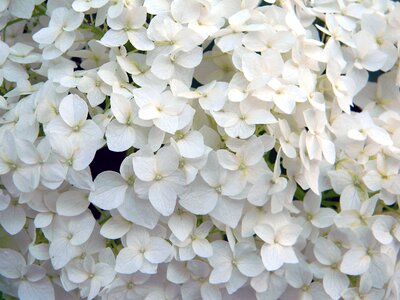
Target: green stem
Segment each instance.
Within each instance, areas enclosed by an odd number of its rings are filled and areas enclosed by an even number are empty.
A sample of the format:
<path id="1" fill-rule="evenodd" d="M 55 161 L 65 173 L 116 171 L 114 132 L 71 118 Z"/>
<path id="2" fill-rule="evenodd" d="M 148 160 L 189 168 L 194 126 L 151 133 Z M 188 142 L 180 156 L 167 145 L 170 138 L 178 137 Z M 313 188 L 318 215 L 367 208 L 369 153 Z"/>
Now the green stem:
<path id="1" fill-rule="evenodd" d="M 304 199 L 305 193 L 300 187 L 297 187 L 296 191 L 295 192 L 295 196 L 294 194 L 295 199 L 302 200 Z"/>
<path id="2" fill-rule="evenodd" d="M 93 33 L 99 38 L 101 38 L 102 37 L 104 33 L 101 29 L 96 27 L 93 25 L 85 24 L 81 24 L 80 28 L 87 30 L 88 30 Z"/>
<path id="3" fill-rule="evenodd" d="M 109 108 L 110 110 L 111 103 L 110 102 L 110 98 L 108 97 L 106 97 L 105 102 L 106 100 L 105 110 L 106 112 Z"/>
<path id="4" fill-rule="evenodd" d="M 340 204 L 338 201 L 328 200 L 323 199 L 322 201 L 321 199 L 321 205 L 325 207 L 329 207 L 334 206 L 337 208 L 341 205 Z"/>
<path id="5" fill-rule="evenodd" d="M 102 225 L 108 221 L 112 216 L 110 215 L 106 215 L 102 214 L 102 218 L 103 217 L 99 222 L 99 225 Z"/>

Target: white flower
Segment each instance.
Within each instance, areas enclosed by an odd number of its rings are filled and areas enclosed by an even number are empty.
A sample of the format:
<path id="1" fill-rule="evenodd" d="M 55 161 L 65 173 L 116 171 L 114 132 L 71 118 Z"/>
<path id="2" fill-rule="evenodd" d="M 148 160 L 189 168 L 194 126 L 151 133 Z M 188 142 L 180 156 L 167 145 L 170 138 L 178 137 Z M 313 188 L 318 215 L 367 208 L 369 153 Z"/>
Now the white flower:
<path id="1" fill-rule="evenodd" d="M 221 30 L 217 34 L 213 35 L 217 37 L 216 44 L 224 53 L 230 51 L 241 44 L 244 35 L 243 31 L 254 31 L 262 29 L 264 27 L 260 24 L 246 24 L 251 18 L 250 10 L 244 9 L 239 11 L 233 15 L 229 17 L 228 22 L 229 22 L 229 26 Z"/>
<path id="2" fill-rule="evenodd" d="M 392 243 L 396 238 L 399 242 L 400 240 L 400 226 L 396 219 L 391 216 L 381 215 L 382 216 L 378 216 L 374 222 L 371 227 L 372 232 L 376 240 L 377 240 L 384 245 Z"/>
<path id="3" fill-rule="evenodd" d="M 216 154 L 213 151 L 209 156 L 207 163 L 201 171 L 201 178 L 199 178 L 189 185 L 181 195 L 179 203 L 190 212 L 201 215 L 210 213 L 213 217 L 227 225 L 235 228 L 242 214 L 243 203 L 240 200 L 242 197 L 241 193 L 244 188 L 246 183 L 240 180 L 240 173 L 231 173 L 219 166 Z M 230 197 L 238 197 L 238 200 L 231 199 Z"/>
<path id="4" fill-rule="evenodd" d="M 307 151 L 310 160 L 316 159 L 317 160 L 322 160 L 322 154 L 324 158 L 329 164 L 334 164 L 336 157 L 335 146 L 326 133 L 325 129 L 327 122 L 326 118 L 325 113 L 310 109 L 303 112 L 305 121 L 308 131 L 303 133 L 300 137 L 300 139 L 305 138 L 305 144 Z"/>
<path id="5" fill-rule="evenodd" d="M 334 222 L 334 217 L 336 216 L 336 212 L 332 208 L 321 207 L 321 197 L 313 193 L 310 189 L 306 194 L 304 198 L 302 203 L 303 205 L 302 209 L 304 212 L 304 218 L 302 215 L 300 218 L 304 219 L 304 223 L 302 224 L 304 232 L 309 234 L 311 239 L 314 240 L 318 236 L 320 228 L 326 228 L 331 226 Z"/>
<path id="6" fill-rule="evenodd" d="M 1 191 L 0 198 L 0 223 L 2 226 L 9 234 L 14 235 L 20 232 L 23 228 L 26 222 L 26 212 L 23 205 L 19 204 L 17 199 L 8 194 Z"/>
<path id="7" fill-rule="evenodd" d="M 296 242 L 302 230 L 301 226 L 298 225 L 291 222 L 290 218 L 286 215 L 282 213 L 277 214 L 270 214 L 264 224 L 260 224 L 254 227 L 255 232 L 265 243 L 261 249 L 261 255 L 264 266 L 269 271 L 273 271 L 278 269 L 285 263 L 297 263 L 298 259 L 294 250 L 293 246 Z"/>
<path id="8" fill-rule="evenodd" d="M 172 253 L 170 244 L 163 239 L 159 237 L 150 236 L 149 232 L 143 229 L 136 227 L 127 234 L 126 242 L 127 246 L 120 251 L 117 256 L 115 269 L 118 273 L 127 274 L 131 274 L 139 271 L 143 273 L 152 274 L 156 273 L 158 264 L 164 262 Z"/>
<path id="9" fill-rule="evenodd" d="M 346 274 L 353 275 L 362 275 L 367 278 L 365 279 L 370 281 L 373 286 L 380 288 L 390 279 L 389 270 L 391 261 L 388 255 L 380 251 L 380 245 L 374 238 L 369 229 L 365 228 L 361 228 L 357 231 L 358 239 L 353 242 L 351 247 L 344 255 L 340 267 L 340 271 Z"/>
<path id="10" fill-rule="evenodd" d="M 94 260 L 92 256 L 86 256 L 83 260 L 83 262 L 76 262 L 71 264 L 67 269 L 68 278 L 74 283 L 78 284 L 81 286 L 87 286 L 89 290 L 88 292 L 87 299 L 92 299 L 96 297 L 99 293 L 101 288 L 111 283 L 115 276 L 115 272 L 112 267 L 106 263 L 101 262 L 97 263 Z"/>
<path id="11" fill-rule="evenodd" d="M 88 0 L 90 1 L 84 0 L 74 0 L 73 4 L 72 2 L 72 7 L 75 11 L 80 12 L 85 12 L 91 9 L 92 8 L 99 8 L 107 4 L 108 0 Z"/>
<path id="12" fill-rule="evenodd" d="M 139 107 L 139 111 L 138 114 L 140 119 L 145 120 L 153 120 L 154 124 L 160 129 L 166 132 L 173 134 L 178 130 L 182 129 L 190 123 L 194 114 L 194 111 L 183 99 L 174 97 L 170 91 L 165 91 L 161 93 L 153 89 L 147 88 L 134 90 L 135 97 L 135 101 Z"/>
<path id="13" fill-rule="evenodd" d="M 211 111 L 211 113 L 218 125 L 224 128 L 227 134 L 231 137 L 238 137 L 242 139 L 249 138 L 255 132 L 256 124 L 271 124 L 277 121 L 265 104 L 259 101 L 246 100 L 239 103 L 226 103 L 222 111 Z"/>
<path id="14" fill-rule="evenodd" d="M 115 94 L 111 94 L 111 109 L 115 118 L 107 126 L 105 134 L 106 136 L 108 148 L 112 151 L 120 152 L 128 149 L 133 146 L 140 149 L 145 143 L 146 139 L 145 132 L 141 127 L 148 127 L 152 123 L 149 121 L 143 121 L 138 116 L 138 110 L 134 101 L 128 99 L 121 95 Z"/>
<path id="15" fill-rule="evenodd" d="M 396 161 L 389 158 L 386 158 L 382 155 L 378 154 L 376 162 L 376 170 L 371 170 L 366 173 L 363 177 L 363 181 L 368 188 L 373 191 L 377 191 L 381 189 L 385 189 L 392 194 L 400 194 L 400 174 L 398 174 L 400 168 L 400 164 Z"/>
<path id="16" fill-rule="evenodd" d="M 247 182 L 255 183 L 259 178 L 259 177 L 265 173 L 264 168 L 265 168 L 265 164 L 263 160 L 264 150 L 264 145 L 260 139 L 253 139 L 242 145 L 235 154 L 232 153 L 227 150 L 217 150 L 218 161 L 223 168 L 240 173 L 242 181 Z"/>
<path id="17" fill-rule="evenodd" d="M 57 58 L 69 49 L 75 41 L 76 35 L 75 31 L 81 24 L 85 15 L 63 7 L 59 7 L 54 9 L 51 15 L 49 26 L 40 30 L 31 37 L 44 48 L 43 53 L 43 58 L 48 60 Z"/>
<path id="18" fill-rule="evenodd" d="M 226 283 L 226 286 L 229 293 L 233 293 L 245 283 L 247 279 L 246 276 L 254 277 L 260 274 L 263 270 L 260 257 L 256 253 L 251 245 L 244 242 L 236 244 L 233 249 L 230 248 L 228 242 L 222 241 L 216 241 L 212 243 L 213 249 L 213 256 L 209 258 L 210 265 L 213 267 L 209 280 L 211 284 Z"/>
<path id="19" fill-rule="evenodd" d="M 278 79 L 274 78 L 268 82 L 266 87 L 256 90 L 253 95 L 263 101 L 272 102 L 276 105 L 278 109 L 287 114 L 292 114 L 296 106 L 296 102 L 305 102 L 306 100 L 305 93 L 298 87 L 294 85 L 288 84 Z"/>
<path id="20" fill-rule="evenodd" d="M 205 149 L 204 139 L 202 135 L 199 131 L 188 131 L 188 128 L 183 130 L 179 130 L 175 133 L 174 137 L 171 137 L 171 143 L 180 155 L 185 158 L 198 158 L 205 154 Z"/>
<path id="21" fill-rule="evenodd" d="M 49 249 L 52 264 L 55 269 L 59 269 L 63 267 L 74 258 L 79 255 L 79 250 L 78 246 L 86 242 L 90 237 L 95 226 L 95 220 L 90 213 L 85 213 L 75 217 L 56 217 L 51 225 L 52 229 L 48 238 L 51 241 Z"/>
<path id="22" fill-rule="evenodd" d="M 164 216 L 168 216 L 172 214 L 175 208 L 177 195 L 184 183 L 183 174 L 178 170 L 179 162 L 179 158 L 175 150 L 171 147 L 164 147 L 158 151 L 156 155 L 139 155 L 133 157 L 133 168 L 138 179 L 140 179 L 135 181 L 135 189 L 139 195 L 146 195 L 155 209 Z"/>
<path id="23" fill-rule="evenodd" d="M 321 237 L 317 239 L 314 248 L 314 253 L 319 263 L 323 264 L 317 268 L 321 268 L 320 272 L 323 274 L 323 285 L 325 290 L 328 295 L 334 299 L 339 299 L 343 291 L 348 287 L 350 282 L 347 276 L 341 272 L 338 268 L 341 262 L 342 258 L 342 253 L 338 247 L 331 241 L 327 239 Z"/>
<path id="24" fill-rule="evenodd" d="M 123 10 L 121 15 L 116 16 L 107 18 L 107 23 L 111 29 L 104 35 L 100 41 L 104 45 L 110 47 L 117 47 L 126 44 L 129 40 L 134 47 L 140 50 L 152 50 L 154 46 L 147 36 L 146 29 L 142 26 L 146 21 L 146 8 L 140 6 L 130 10 L 128 9 Z"/>
<path id="25" fill-rule="evenodd" d="M 173 231 L 174 235 L 170 237 L 171 242 L 175 245 L 179 247 L 178 251 L 179 253 L 179 259 L 182 261 L 190 261 L 196 256 L 207 258 L 213 256 L 213 249 L 210 243 L 206 238 L 213 226 L 212 222 L 207 221 L 195 228 L 189 226 L 190 232 L 188 229 L 184 228 L 179 229 L 175 228 L 170 230 Z M 183 232 L 185 232 L 185 236 L 183 236 Z"/>
<path id="26" fill-rule="evenodd" d="M 10 279 L 13 279 L 17 281 L 18 289 L 18 297 L 22 300 L 31 300 L 42 299 L 45 297 L 50 300 L 55 298 L 54 289 L 50 280 L 46 276 L 46 270 L 41 266 L 33 264 L 27 264 L 23 256 L 19 253 L 11 249 L 0 248 L 0 275 Z"/>
<path id="27" fill-rule="evenodd" d="M 51 121 L 45 128 L 46 135 L 49 135 L 50 142 L 53 148 L 58 148 L 59 146 L 60 138 L 68 139 L 73 143 L 77 145 L 86 145 L 92 143 L 102 145 L 103 132 L 102 131 L 93 120 L 87 120 L 88 110 L 86 102 L 77 95 L 71 94 L 66 97 L 60 102 L 59 111 L 59 116 Z"/>

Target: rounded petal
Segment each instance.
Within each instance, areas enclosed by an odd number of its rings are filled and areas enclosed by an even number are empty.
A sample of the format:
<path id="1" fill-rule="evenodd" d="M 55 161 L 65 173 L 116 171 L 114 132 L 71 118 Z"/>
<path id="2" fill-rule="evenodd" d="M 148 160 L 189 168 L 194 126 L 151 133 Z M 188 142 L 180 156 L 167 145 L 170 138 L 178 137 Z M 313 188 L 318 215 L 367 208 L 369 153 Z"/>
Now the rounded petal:
<path id="1" fill-rule="evenodd" d="M 342 264 L 341 262 L 340 268 L 341 272 L 342 272 L 349 275 L 360 275 L 366 272 L 370 266 L 371 258 L 372 257 L 368 256 L 364 249 L 352 249 L 348 251 L 347 251 L 343 257 Z"/>
<path id="2" fill-rule="evenodd" d="M 242 274 L 249 277 L 254 277 L 259 275 L 264 269 L 264 267 L 260 258 L 257 254 L 253 253 L 254 254 L 248 254 L 241 258 L 237 261 L 237 267 Z"/>
<path id="3" fill-rule="evenodd" d="M 25 260 L 22 255 L 18 252 L 11 249 L 0 249 L 0 274 L 5 277 L 7 278 L 14 279 L 19 278 L 23 275 L 24 269 L 26 265 Z"/>
<path id="4" fill-rule="evenodd" d="M 335 300 L 340 298 L 341 297 L 341 293 L 348 287 L 350 282 L 347 276 L 344 274 L 334 270 L 328 270 L 325 274 L 323 278 L 323 284 L 324 288 L 328 295 L 335 299 Z"/>
<path id="5" fill-rule="evenodd" d="M 205 239 L 201 238 L 197 238 L 193 240 L 192 245 L 193 249 L 197 256 L 204 257 L 204 258 L 211 257 L 213 253 L 213 249 L 209 241 Z"/>
<path id="6" fill-rule="evenodd" d="M 168 225 L 172 232 L 180 241 L 184 241 L 190 234 L 193 230 L 195 225 L 196 219 L 193 215 L 186 213 L 179 213 L 171 216 L 168 221 Z"/>
<path id="7" fill-rule="evenodd" d="M 61 194 L 57 200 L 56 206 L 57 214 L 65 216 L 76 216 L 82 213 L 88 208 L 89 204 L 88 197 L 87 193 L 83 193 L 77 190 L 71 190 Z"/>
<path id="8" fill-rule="evenodd" d="M 72 94 L 65 97 L 61 102 L 59 107 L 59 111 L 60 115 L 66 124 L 67 123 L 70 127 L 80 126 L 83 121 L 85 121 L 88 113 L 88 107 L 84 100 L 77 95 Z"/>
<path id="9" fill-rule="evenodd" d="M 165 216 L 168 216 L 172 214 L 175 208 L 177 195 L 174 189 L 168 182 L 164 181 L 160 181 L 152 184 L 149 190 L 149 199 L 154 208 L 161 214 Z"/>
<path id="10" fill-rule="evenodd" d="M 186 188 L 184 192 L 180 197 L 179 204 L 190 212 L 197 215 L 205 215 L 211 212 L 217 205 L 218 195 L 216 191 L 208 186 L 204 183 L 199 183 L 199 181 L 195 181 L 195 182 Z"/>
<path id="11" fill-rule="evenodd" d="M 142 267 L 144 258 L 143 254 L 130 247 L 126 247 L 128 248 L 123 248 L 118 254 L 116 258 L 116 262 L 115 269 L 118 273 L 125 274 L 132 274 L 136 272 Z"/>
<path id="12" fill-rule="evenodd" d="M 117 173 L 112 171 L 105 171 L 97 176 L 94 182 L 95 188 L 89 195 L 89 201 L 102 209 L 106 209 L 108 210 L 118 208 L 123 202 L 125 198 L 125 194 L 128 186 L 124 179 Z"/>
<path id="13" fill-rule="evenodd" d="M 172 254 L 172 250 L 171 246 L 168 242 L 161 238 L 156 237 L 152 237 L 150 242 L 144 254 L 145 258 L 150 262 L 156 264 L 163 262 Z"/>

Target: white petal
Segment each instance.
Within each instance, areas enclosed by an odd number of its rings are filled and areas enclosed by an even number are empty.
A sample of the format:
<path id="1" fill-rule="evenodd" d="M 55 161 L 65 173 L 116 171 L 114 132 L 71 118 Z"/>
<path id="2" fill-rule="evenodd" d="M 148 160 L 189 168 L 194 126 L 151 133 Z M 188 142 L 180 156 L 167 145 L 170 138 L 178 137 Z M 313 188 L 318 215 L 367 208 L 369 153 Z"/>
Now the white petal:
<path id="1" fill-rule="evenodd" d="M 185 191 L 180 197 L 179 204 L 190 212 L 197 215 L 203 215 L 207 214 L 213 210 L 217 204 L 218 196 L 217 192 L 204 183 L 202 181 L 198 180 L 185 189 Z"/>
<path id="2" fill-rule="evenodd" d="M 89 278 L 89 274 L 88 271 L 83 268 L 82 264 L 76 263 L 72 263 L 71 266 L 68 267 L 67 271 L 68 279 L 72 281 L 74 283 L 82 283 Z"/>
<path id="3" fill-rule="evenodd" d="M 157 181 L 159 182 L 154 182 L 151 186 L 149 190 L 149 199 L 154 208 L 160 213 L 165 216 L 168 216 L 172 214 L 175 208 L 177 195 L 174 189 L 168 182 L 164 181 Z"/>
<path id="4" fill-rule="evenodd" d="M 262 261 L 258 255 L 254 253 L 250 254 L 245 255 L 239 259 L 237 263 L 237 267 L 242 274 L 249 277 L 254 277 L 259 275 L 264 269 L 262 262 Z"/>
<path id="5" fill-rule="evenodd" d="M 61 194 L 57 200 L 56 206 L 57 214 L 65 216 L 76 216 L 84 212 L 88 208 L 89 204 L 88 197 L 87 199 L 87 194 L 77 190 L 71 190 Z"/>
<path id="6" fill-rule="evenodd" d="M 197 238 L 193 240 L 192 245 L 193 249 L 197 256 L 204 257 L 204 258 L 211 257 L 213 253 L 213 249 L 211 245 L 208 240 L 201 238 Z"/>
<path id="7" fill-rule="evenodd" d="M 227 197 L 219 197 L 219 202 L 218 200 L 217 205 L 214 210 L 209 214 L 214 218 L 228 226 L 235 229 L 240 220 L 242 214 L 244 203 L 243 201 L 233 200 Z"/>
<path id="8" fill-rule="evenodd" d="M 246 114 L 246 122 L 249 124 L 271 124 L 277 122 L 277 119 L 272 115 L 270 111 L 259 109 L 254 109 L 252 110 Z"/>
<path id="9" fill-rule="evenodd" d="M 85 121 L 88 113 L 88 109 L 87 105 L 84 100 L 77 95 L 71 94 L 63 99 L 60 104 L 59 109 L 60 115 L 66 124 L 72 127 L 79 125 L 84 121 Z"/>
<path id="10" fill-rule="evenodd" d="M 381 187 L 381 182 L 382 178 L 380 174 L 376 171 L 374 170 L 372 170 L 368 172 L 363 176 L 363 180 L 365 184 L 370 190 L 375 191 L 379 190 Z"/>
<path id="11" fill-rule="evenodd" d="M 206 282 L 201 285 L 201 295 L 202 299 L 207 300 L 218 300 L 222 299 L 220 290 L 217 286 L 213 285 L 210 284 Z"/>
<path id="12" fill-rule="evenodd" d="M 238 159 L 234 154 L 229 151 L 224 149 L 221 149 L 216 151 L 217 157 L 218 157 L 218 161 L 223 168 L 230 170 L 237 170 L 239 167 L 239 163 Z"/>
<path id="13" fill-rule="evenodd" d="M 319 228 L 325 228 L 330 226 L 333 224 L 333 220 L 337 213 L 332 209 L 328 208 L 321 208 L 319 212 L 312 218 L 311 223 L 315 226 Z"/>
<path id="14" fill-rule="evenodd" d="M 204 154 L 204 141 L 203 137 L 201 133 L 197 131 L 191 131 L 190 133 L 186 134 L 184 138 L 180 140 L 177 141 L 177 146 L 181 155 L 184 157 L 189 158 L 196 158 Z"/>
<path id="15" fill-rule="evenodd" d="M 349 282 L 350 282 L 347 276 L 346 275 L 334 270 L 328 270 L 325 274 L 323 278 L 323 284 L 324 288 L 328 295 L 332 297 L 334 300 L 339 299 L 343 291 L 349 286 Z"/>
<path id="16" fill-rule="evenodd" d="M 131 196 L 130 201 L 125 201 L 118 209 L 123 217 L 128 220 L 136 224 L 144 227 L 149 229 L 153 229 L 156 226 L 160 216 L 158 212 L 156 211 L 148 200 L 149 199 L 140 199 L 135 196 Z"/>
<path id="17" fill-rule="evenodd" d="M 300 225 L 294 224 L 289 224 L 284 226 L 278 231 L 277 236 L 277 242 L 285 246 L 290 246 L 294 245 L 297 239 L 298 238 L 302 231 L 302 227 Z"/>
<path id="18" fill-rule="evenodd" d="M 83 215 L 81 215 L 70 221 L 68 225 L 69 230 L 72 234 L 73 235 L 71 240 L 70 241 L 71 245 L 81 245 L 89 239 L 93 231 L 96 222 L 92 214 L 86 213 Z"/>
<path id="19" fill-rule="evenodd" d="M 342 255 L 340 249 L 330 240 L 323 238 L 318 238 L 315 244 L 314 249 L 314 254 L 319 262 L 325 265 L 330 265 L 336 263 L 340 261 Z"/>
<path id="20" fill-rule="evenodd" d="M 76 36 L 75 32 L 72 32 L 64 31 L 60 34 L 59 34 L 54 44 L 54 46 L 62 52 L 64 52 L 68 50 L 73 44 Z"/>
<path id="21" fill-rule="evenodd" d="M 40 178 L 40 169 L 38 165 L 32 165 L 34 166 L 29 166 L 21 167 L 16 170 L 13 175 L 13 180 L 15 185 L 20 191 L 25 192 L 31 192 L 37 188 L 39 184 Z"/>
<path id="22" fill-rule="evenodd" d="M 49 27 L 45 27 L 47 28 L 43 28 L 32 36 L 33 40 L 40 44 L 52 44 L 60 33 L 61 33 L 61 30 L 59 28 Z"/>
<path id="23" fill-rule="evenodd" d="M 125 194 L 128 187 L 126 183 L 118 173 L 111 171 L 106 171 L 99 174 L 96 178 L 94 182 L 95 186 L 95 190 L 91 192 L 89 197 L 89 201 L 102 209 L 106 209 L 108 210 L 118 208 L 123 202 L 125 198 Z"/>
<path id="24" fill-rule="evenodd" d="M 261 254 L 262 260 L 265 267 L 268 271 L 273 271 L 279 269 L 283 264 L 284 263 L 282 259 L 280 254 L 281 250 L 282 247 L 276 244 L 274 245 L 266 245 L 266 244 L 262 246 L 260 254 Z"/>
<path id="25" fill-rule="evenodd" d="M 394 230 L 395 222 L 392 217 L 388 216 L 381 216 L 376 219 L 372 225 L 372 232 L 374 236 L 380 243 L 385 244 L 389 244 L 393 241 L 393 237 L 391 233 L 391 230 L 395 231 Z"/>
<path id="26" fill-rule="evenodd" d="M 124 124 L 128 121 L 131 116 L 132 112 L 132 108 L 130 100 L 123 96 L 118 94 L 113 93 L 110 98 L 112 112 L 115 117 L 120 123 Z"/>
<path id="27" fill-rule="evenodd" d="M 176 59 L 177 64 L 178 64 L 186 68 L 194 68 L 200 64 L 202 58 L 203 50 L 201 47 L 197 47 L 192 50 L 188 52 L 180 52 Z"/>
<path id="28" fill-rule="evenodd" d="M 39 300 L 46 299 L 53 300 L 55 299 L 54 290 L 53 286 L 47 277 L 36 282 L 22 281 L 18 288 L 18 293 L 19 299 L 24 300 Z"/>
<path id="29" fill-rule="evenodd" d="M 14 279 L 19 278 L 23 275 L 24 271 L 24 267 L 26 266 L 25 260 L 21 254 L 11 249 L 6 249 L 2 248 L 1 250 L 0 248 L 0 274 L 5 277 L 7 278 Z"/>
<path id="30" fill-rule="evenodd" d="M 121 30 L 115 30 L 111 29 L 106 32 L 106 33 L 101 39 L 99 42 L 104 45 L 108 47 L 118 47 L 123 45 L 127 43 L 128 39 L 128 37 L 126 33 Z"/>
<path id="31" fill-rule="evenodd" d="M 341 262 L 340 268 L 341 272 L 342 272 L 349 275 L 360 275 L 364 273 L 368 270 L 371 260 L 370 256 L 368 256 L 364 249 L 352 249 L 348 251 L 347 251 L 343 257 L 342 264 Z"/>
<path id="32" fill-rule="evenodd" d="M 154 157 L 134 157 L 133 162 L 133 167 L 136 175 L 140 180 L 147 181 L 145 182 L 151 181 L 155 178 L 156 174 L 156 161 Z"/>
<path id="33" fill-rule="evenodd" d="M 209 278 L 209 282 L 212 284 L 216 284 L 221 283 L 228 282 L 231 276 L 232 272 L 232 265 L 230 264 L 221 264 L 212 270 L 212 271 Z"/>
<path id="34" fill-rule="evenodd" d="M 0 223 L 9 234 L 14 235 L 21 231 L 26 221 L 26 215 L 25 211 L 21 205 L 10 205 L 6 210 L 1 212 L 1 214 Z"/>
<path id="35" fill-rule="evenodd" d="M 49 212 L 46 212 L 42 213 L 38 213 L 35 218 L 34 221 L 35 226 L 38 228 L 42 228 L 46 227 L 50 225 L 53 219 L 53 213 Z"/>
<path id="36" fill-rule="evenodd" d="M 161 238 L 153 237 L 150 242 L 144 254 L 145 258 L 152 263 L 157 264 L 165 261 L 172 253 L 171 249 L 172 249 L 170 244 L 163 239 Z"/>
<path id="37" fill-rule="evenodd" d="M 138 252 L 132 248 L 128 247 L 127 248 L 123 248 L 118 254 L 116 258 L 116 262 L 115 269 L 118 273 L 127 274 L 132 274 L 136 272 L 142 267 L 144 258 L 142 253 Z"/>
<path id="38" fill-rule="evenodd" d="M 130 229 L 131 228 L 131 224 L 121 218 L 118 218 L 114 217 L 110 219 L 101 227 L 100 234 L 105 237 L 109 239 L 116 239 L 120 238 L 126 234 Z"/>
<path id="39" fill-rule="evenodd" d="M 151 67 L 151 71 L 154 75 L 163 80 L 165 80 L 170 79 L 173 75 L 175 71 L 175 68 L 173 63 L 169 55 L 158 55 L 154 60 Z"/>
<path id="40" fill-rule="evenodd" d="M 113 280 L 115 276 L 115 272 L 111 266 L 106 263 L 97 263 L 95 267 L 95 273 L 96 279 L 100 281 L 102 286 L 104 286 L 110 284 Z"/>
<path id="41" fill-rule="evenodd" d="M 71 245 L 67 239 L 57 239 L 53 241 L 52 241 L 49 248 L 49 252 L 54 269 L 59 269 L 63 267 L 70 261 L 75 257 L 76 257 L 81 254 L 80 253 L 80 249 L 77 247 Z"/>
<path id="42" fill-rule="evenodd" d="M 157 169 L 160 173 L 161 175 L 166 176 L 170 175 L 175 172 L 178 168 L 179 164 L 179 157 L 177 153 L 173 147 L 163 147 L 157 152 L 156 159 Z"/>
<path id="43" fill-rule="evenodd" d="M 275 234 L 274 230 L 270 225 L 266 224 L 259 224 L 254 227 L 254 232 L 265 242 L 269 244 L 273 244 L 275 240 Z"/>
<path id="44" fill-rule="evenodd" d="M 377 143 L 381 145 L 388 146 L 392 145 L 394 143 L 393 142 L 390 136 L 385 129 L 382 128 L 377 126 L 372 127 L 368 128 L 367 133 L 368 137 L 370 138 Z"/>
<path id="45" fill-rule="evenodd" d="M 129 31 L 127 32 L 128 38 L 129 40 L 136 49 L 145 51 L 152 50 L 154 49 L 154 45 L 152 41 L 147 37 L 147 33 L 145 28 L 141 28 L 141 29 L 133 31 Z"/>
<path id="46" fill-rule="evenodd" d="M 168 221 L 168 225 L 172 232 L 180 241 L 184 241 L 190 234 L 194 228 L 196 219 L 193 215 L 185 213 L 181 213 L 179 214 L 175 214 L 170 217 Z"/>

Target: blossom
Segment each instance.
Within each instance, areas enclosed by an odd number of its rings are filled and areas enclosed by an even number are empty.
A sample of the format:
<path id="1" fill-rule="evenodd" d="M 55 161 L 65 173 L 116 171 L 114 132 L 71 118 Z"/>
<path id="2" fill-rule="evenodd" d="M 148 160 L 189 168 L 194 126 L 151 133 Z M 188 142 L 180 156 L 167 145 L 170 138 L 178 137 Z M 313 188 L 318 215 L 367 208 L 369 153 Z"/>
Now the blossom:
<path id="1" fill-rule="evenodd" d="M 170 0 L 78 0 L 65 1 L 1 0 L 0 5 L 0 281 L 0 289 L 5 297 L 25 299 L 132 299 L 137 300 L 190 299 L 398 299 L 400 227 L 398 216 L 400 201 L 400 49 L 400 6 L 393 0 L 380 1 Z"/>
<path id="2" fill-rule="evenodd" d="M 168 216 L 172 214 L 175 208 L 177 196 L 177 194 L 184 183 L 183 178 L 183 174 L 178 170 L 179 160 L 176 151 L 171 147 L 165 147 L 158 151 L 156 155 L 136 156 L 133 159 L 133 168 L 137 177 L 139 180 L 135 181 L 135 189 L 139 195 L 143 194 L 148 196 L 149 199 L 154 208 L 163 215 Z"/>
<path id="3" fill-rule="evenodd" d="M 118 273 L 127 274 L 131 274 L 139 270 L 143 273 L 151 274 L 156 272 L 158 264 L 165 261 L 171 255 L 171 247 L 163 238 L 150 236 L 147 231 L 139 228 L 130 231 L 127 235 L 127 246 L 120 251 L 116 259 L 115 269 Z"/>
<path id="4" fill-rule="evenodd" d="M 75 30 L 79 27 L 83 20 L 85 14 L 76 12 L 60 6 L 53 11 L 48 27 L 42 29 L 33 35 L 33 39 L 43 47 L 43 57 L 46 59 L 53 59 L 58 57 L 68 50 L 71 47 L 75 40 L 76 36 Z"/>
<path id="5" fill-rule="evenodd" d="M 285 263 L 297 263 L 298 259 L 294 250 L 293 247 L 302 230 L 302 228 L 298 225 L 290 222 L 287 216 L 281 213 L 272 215 L 266 220 L 268 223 L 256 225 L 254 228 L 255 233 L 265 242 L 261 249 L 261 255 L 264 266 L 269 271 L 273 271 L 278 269 Z"/>

